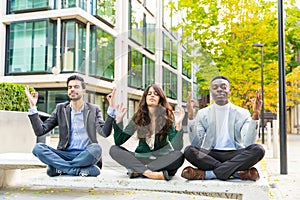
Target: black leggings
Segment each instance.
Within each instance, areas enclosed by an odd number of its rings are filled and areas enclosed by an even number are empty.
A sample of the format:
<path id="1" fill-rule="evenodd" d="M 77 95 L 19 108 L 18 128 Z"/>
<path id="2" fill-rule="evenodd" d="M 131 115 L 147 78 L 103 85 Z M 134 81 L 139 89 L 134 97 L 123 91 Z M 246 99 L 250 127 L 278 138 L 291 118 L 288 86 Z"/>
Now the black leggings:
<path id="1" fill-rule="evenodd" d="M 124 148 L 124 147 L 113 145 L 110 149 L 110 154 L 113 159 L 121 165 L 125 167 L 126 169 L 130 169 L 136 172 L 141 174 L 147 170 L 156 171 L 168 170 L 167 171 L 170 176 L 174 176 L 179 168 L 181 167 L 184 161 L 184 156 L 182 152 L 178 151 L 173 151 L 166 155 L 154 157 L 137 157 L 134 152 L 131 152 Z"/>

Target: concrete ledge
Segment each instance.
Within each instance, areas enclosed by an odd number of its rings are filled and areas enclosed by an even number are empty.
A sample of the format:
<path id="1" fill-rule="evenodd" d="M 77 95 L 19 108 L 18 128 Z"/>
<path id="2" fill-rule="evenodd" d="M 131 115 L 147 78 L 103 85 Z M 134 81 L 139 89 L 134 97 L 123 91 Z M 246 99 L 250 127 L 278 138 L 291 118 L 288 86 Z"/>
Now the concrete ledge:
<path id="1" fill-rule="evenodd" d="M 252 199 L 261 200 L 269 199 L 268 198 L 269 189 L 266 175 L 261 173 L 261 178 L 258 182 L 236 180 L 238 179 L 227 181 L 212 180 L 198 181 L 188 181 L 182 178 L 177 174 L 169 181 L 160 181 L 147 179 L 143 178 L 129 179 L 124 169 L 118 168 L 117 167 L 108 169 L 104 168 L 98 177 L 78 177 L 68 176 L 48 177 L 45 173 L 45 171 L 41 172 L 31 179 L 28 183 L 23 183 L 27 186 L 41 186 L 53 188 L 57 187 L 62 188 L 99 188 L 105 190 L 109 190 L 113 189 L 118 190 L 131 190 L 152 191 L 169 192 L 191 194 L 202 196 L 206 196 L 220 198 L 233 199 L 254 200 Z"/>
<path id="2" fill-rule="evenodd" d="M 0 156 L 0 188 L 9 186 L 15 184 L 20 181 L 20 171 L 21 169 L 40 168 L 44 168 L 47 166 L 46 165 L 39 161 L 35 156 L 30 153 L 1 153 Z"/>
<path id="3" fill-rule="evenodd" d="M 46 174 L 46 165 L 40 162 L 34 155 L 27 153 L 4 153 L 0 155 L 0 187 L 6 187 L 16 185 L 23 187 L 33 187 L 38 186 L 54 188 L 99 188 L 105 190 L 128 190 L 151 191 L 181 193 L 218 198 L 246 200 L 263 200 L 268 199 L 269 192 L 269 188 L 266 175 L 259 170 L 261 178 L 258 182 L 248 181 L 242 181 L 238 179 L 235 179 L 227 181 L 213 180 L 197 181 L 188 181 L 180 176 L 180 173 L 185 165 L 181 167 L 171 181 L 160 181 L 143 178 L 129 179 L 124 168 L 120 166 L 116 165 L 116 163 L 107 159 L 99 177 L 80 177 L 68 176 L 48 177 Z"/>
<path id="4" fill-rule="evenodd" d="M 32 128 L 30 121 L 28 117 L 28 112 L 6 111 L 0 109 L 0 125 L 1 129 L 0 134 L 1 141 L 0 142 L 0 153 L 9 153 L 18 152 L 27 153 L 31 153 L 32 149 L 35 144 L 37 139 Z"/>
<path id="5" fill-rule="evenodd" d="M 13 169 L 19 169 L 38 168 L 42 168 L 46 167 L 46 165 L 40 161 L 31 153 L 1 153 L 0 156 L 0 169 L 6 170 Z"/>

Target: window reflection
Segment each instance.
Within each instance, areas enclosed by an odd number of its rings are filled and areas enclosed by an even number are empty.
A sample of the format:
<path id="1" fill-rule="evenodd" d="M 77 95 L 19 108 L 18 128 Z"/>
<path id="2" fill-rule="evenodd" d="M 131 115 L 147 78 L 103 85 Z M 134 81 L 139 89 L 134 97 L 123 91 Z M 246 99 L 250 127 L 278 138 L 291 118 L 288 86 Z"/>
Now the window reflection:
<path id="1" fill-rule="evenodd" d="M 142 5 L 134 0 L 130 0 L 130 25 L 129 23 L 130 31 L 130 38 L 134 40 L 136 42 L 140 44 L 144 44 L 144 13 L 140 11 L 144 9 L 143 8 Z"/>
<path id="2" fill-rule="evenodd" d="M 10 11 L 8 12 L 12 13 L 29 12 L 37 10 L 43 10 L 54 9 L 54 0 L 9 0 L 8 3 L 10 6 Z"/>
<path id="3" fill-rule="evenodd" d="M 92 14 L 97 16 L 114 25 L 116 21 L 116 19 L 115 12 L 116 12 L 115 8 L 116 0 L 93 0 L 94 2 Z"/>
<path id="4" fill-rule="evenodd" d="M 186 102 L 187 98 L 187 95 L 188 91 L 191 91 L 191 83 L 188 81 L 184 79 L 182 79 L 182 101 Z"/>
<path id="5" fill-rule="evenodd" d="M 93 76 L 101 77 L 113 80 L 114 78 L 114 37 L 101 29 L 94 26 L 91 29 L 90 50 L 90 55 L 89 74 Z"/>
<path id="6" fill-rule="evenodd" d="M 167 97 L 174 98 L 172 99 L 177 99 L 177 76 L 176 74 L 172 72 L 168 69 L 164 67 L 163 68 L 163 89 Z"/>
<path id="7" fill-rule="evenodd" d="M 145 89 L 148 85 L 153 84 L 155 81 L 155 62 L 147 57 L 141 53 L 131 48 L 129 48 L 129 63 L 128 80 L 128 84 L 129 86 L 141 89 Z"/>
<path id="8" fill-rule="evenodd" d="M 62 67 L 63 71 L 76 71 L 80 72 L 85 73 L 85 56 L 86 30 L 85 25 L 79 22 L 73 21 L 65 21 L 63 22 L 62 23 L 62 40 L 61 44 L 62 52 Z"/>
<path id="9" fill-rule="evenodd" d="M 54 50 L 53 46 L 55 46 L 53 39 L 48 39 L 48 36 L 53 36 L 54 24 L 47 20 L 40 20 L 36 21 L 21 22 L 11 23 L 9 30 L 9 52 L 8 73 L 36 72 L 43 72 L 50 71 L 53 65 L 53 60 Z"/>

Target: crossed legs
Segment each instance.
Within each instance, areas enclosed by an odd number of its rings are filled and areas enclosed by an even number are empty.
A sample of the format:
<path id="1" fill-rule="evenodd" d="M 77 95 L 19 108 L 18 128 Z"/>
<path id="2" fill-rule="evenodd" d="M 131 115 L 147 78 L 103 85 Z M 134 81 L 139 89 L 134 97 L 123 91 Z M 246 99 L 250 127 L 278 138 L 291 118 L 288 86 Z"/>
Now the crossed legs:
<path id="1" fill-rule="evenodd" d="M 169 176 L 174 176 L 177 171 L 182 165 L 184 161 L 184 155 L 179 151 L 174 151 L 164 156 L 159 156 L 155 158 L 151 159 L 151 157 L 136 157 L 134 153 L 129 151 L 123 147 L 119 146 L 113 145 L 110 150 L 110 154 L 113 159 L 121 165 L 128 169 L 129 169 L 139 174 L 141 174 L 149 178 L 158 179 L 166 179 L 166 178 L 162 171 L 167 171 Z"/>
<path id="2" fill-rule="evenodd" d="M 212 170 L 216 177 L 221 180 L 226 180 L 236 172 L 250 169 L 254 165 L 262 159 L 265 153 L 264 149 L 261 145 L 257 144 L 253 144 L 243 149 L 235 150 L 210 150 L 210 151 L 200 148 L 191 145 L 187 147 L 184 152 L 185 157 L 191 164 L 204 171 Z"/>
<path id="3" fill-rule="evenodd" d="M 37 157 L 44 163 L 61 171 L 70 175 L 75 175 L 75 176 L 79 175 L 80 171 L 87 167 L 94 165 L 101 159 L 102 150 L 99 144 L 94 143 L 87 146 L 86 150 L 80 151 L 75 151 L 77 150 L 70 151 L 58 150 L 51 147 L 45 144 L 41 143 L 37 143 L 31 152 Z"/>

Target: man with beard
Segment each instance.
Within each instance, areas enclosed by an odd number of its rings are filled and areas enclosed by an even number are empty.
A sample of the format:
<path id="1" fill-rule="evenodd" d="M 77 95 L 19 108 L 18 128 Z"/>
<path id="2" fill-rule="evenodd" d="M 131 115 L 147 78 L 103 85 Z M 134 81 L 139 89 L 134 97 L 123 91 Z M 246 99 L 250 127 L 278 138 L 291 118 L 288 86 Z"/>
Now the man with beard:
<path id="1" fill-rule="evenodd" d="M 215 179 L 226 180 L 231 177 L 255 181 L 259 179 L 259 174 L 256 168 L 252 167 L 263 158 L 265 152 L 262 146 L 255 143 L 257 136 L 257 129 L 262 102 L 260 90 L 256 92 L 256 98 L 252 99 L 253 107 L 253 114 L 251 118 L 250 111 L 230 103 L 228 99 L 230 94 L 230 82 L 228 78 L 223 76 L 215 76 L 210 83 L 210 90 L 214 103 L 211 105 L 198 111 L 195 119 L 193 119 L 193 110 L 190 97 L 188 98 L 187 107 L 189 114 L 189 129 L 188 127 L 191 145 L 186 147 L 184 152 L 185 158 L 193 165 L 197 168 L 189 166 L 183 169 L 181 176 L 189 180 L 202 180 Z"/>
<path id="2" fill-rule="evenodd" d="M 98 132 L 102 137 L 107 137 L 111 134 L 113 121 L 115 117 L 114 110 L 114 101 L 115 89 L 106 97 L 109 102 L 108 115 L 106 121 L 103 120 L 101 110 L 97 105 L 85 102 L 83 98 L 86 92 L 86 85 L 83 78 L 77 75 L 72 75 L 67 80 L 67 84 L 69 101 L 67 102 L 57 104 L 55 109 L 52 113 L 50 117 L 43 122 L 39 117 L 36 106 L 38 98 L 38 92 L 30 92 L 27 86 L 25 90 L 26 95 L 30 104 L 29 117 L 36 136 L 40 136 L 44 135 L 53 129 L 58 126 L 59 134 L 59 142 L 56 150 L 55 149 L 43 143 L 37 143 L 33 149 L 32 153 L 44 163 L 48 165 L 47 170 L 47 175 L 51 177 L 66 174 L 74 176 L 90 176 L 97 177 L 100 173 L 100 169 L 102 166 L 102 161 L 101 157 L 102 153 L 102 147 L 98 144 L 96 132 Z"/>

